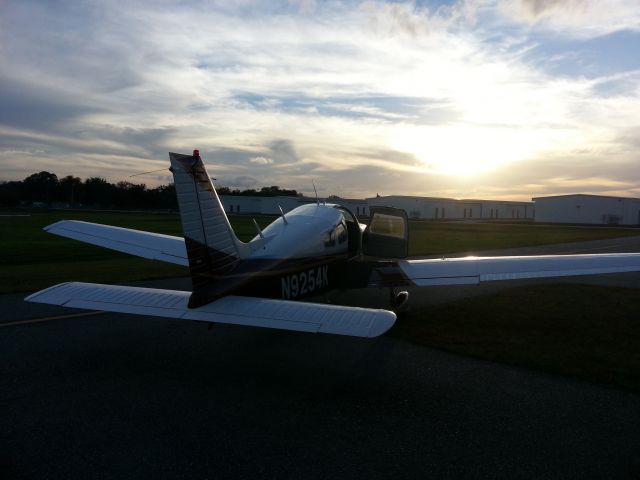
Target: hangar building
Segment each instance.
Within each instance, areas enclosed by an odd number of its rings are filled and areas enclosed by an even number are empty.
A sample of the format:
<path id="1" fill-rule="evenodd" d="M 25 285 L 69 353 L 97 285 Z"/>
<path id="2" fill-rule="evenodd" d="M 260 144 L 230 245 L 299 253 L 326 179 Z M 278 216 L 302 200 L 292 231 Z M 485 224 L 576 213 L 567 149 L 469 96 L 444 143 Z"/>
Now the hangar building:
<path id="1" fill-rule="evenodd" d="M 261 214 L 266 215 L 271 214 L 276 215 L 280 213 L 279 205 L 285 213 L 303 204 L 316 202 L 315 198 L 300 196 L 296 197 L 290 196 L 273 196 L 275 197 L 257 196 L 220 195 L 220 199 L 227 213 L 238 214 Z M 362 199 L 348 199 L 332 196 L 326 199 L 327 203 L 333 203 L 342 205 L 351 211 L 359 217 L 368 215 L 368 205 L 366 200 Z M 325 199 L 320 199 L 322 203 Z"/>
<path id="2" fill-rule="evenodd" d="M 275 196 L 273 197 L 259 196 L 220 195 L 220 199 L 227 213 L 238 214 L 280 214 L 279 205 L 285 213 L 293 209 L 306 202 L 300 197 L 290 196 Z"/>
<path id="3" fill-rule="evenodd" d="M 581 194 L 565 195 L 532 198 L 535 203 L 535 222 L 556 223 L 602 224 L 617 225 L 640 225 L 640 198 L 630 198 Z"/>
<path id="4" fill-rule="evenodd" d="M 534 218 L 533 202 L 520 202 L 487 200 L 459 199 L 431 197 L 397 196 L 385 196 L 365 199 L 369 206 L 389 206 L 406 210 L 408 218 L 419 219 L 498 219 L 507 220 L 518 219 L 522 220 Z"/>
<path id="5" fill-rule="evenodd" d="M 520 202 L 485 200 L 460 200 L 448 198 L 401 196 L 374 197 L 365 199 L 347 199 L 333 196 L 326 199 L 327 203 L 336 203 L 344 206 L 354 213 L 357 217 L 365 217 L 369 215 L 369 207 L 374 206 L 387 206 L 404 209 L 409 217 L 414 219 L 479 220 L 487 219 L 510 220 L 514 219 L 519 220 L 533 219 L 533 202 Z M 273 197 L 251 196 L 219 195 L 227 214 L 279 214 L 279 205 L 285 213 L 305 203 L 316 203 L 316 198 L 307 197 L 277 196 Z"/>

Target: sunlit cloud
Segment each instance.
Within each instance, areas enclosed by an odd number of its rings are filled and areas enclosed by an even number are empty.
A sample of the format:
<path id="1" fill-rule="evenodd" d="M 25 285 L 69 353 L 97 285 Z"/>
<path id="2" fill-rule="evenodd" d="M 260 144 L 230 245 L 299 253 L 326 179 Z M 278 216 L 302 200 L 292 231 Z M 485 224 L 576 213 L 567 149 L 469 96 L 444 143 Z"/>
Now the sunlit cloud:
<path id="1" fill-rule="evenodd" d="M 603 35 L 622 30 L 640 30 L 640 10 L 636 1 L 631 0 L 499 0 L 499 11 L 511 20 L 560 34 L 584 38 Z"/>
<path id="2" fill-rule="evenodd" d="M 640 129 L 640 63 L 609 63 L 606 54 L 582 68 L 581 42 L 598 42 L 601 35 L 639 30 L 640 6 L 635 2 L 503 0 L 417 3 L 288 1 L 248 2 L 135 2 L 66 3 L 8 2 L 0 6 L 0 157 L 3 178 L 21 178 L 39 169 L 121 180 L 131 174 L 167 165 L 166 152 L 200 149 L 214 176 L 230 186 L 278 185 L 310 192 L 312 180 L 329 194 L 369 196 L 378 192 L 469 197 L 490 196 L 525 199 L 533 195 L 574 191 L 636 193 L 640 178 L 637 134 Z M 621 55 L 638 56 L 640 37 L 631 36 L 632 44 L 620 44 Z M 135 178 L 150 184 L 165 180 L 156 176 Z"/>

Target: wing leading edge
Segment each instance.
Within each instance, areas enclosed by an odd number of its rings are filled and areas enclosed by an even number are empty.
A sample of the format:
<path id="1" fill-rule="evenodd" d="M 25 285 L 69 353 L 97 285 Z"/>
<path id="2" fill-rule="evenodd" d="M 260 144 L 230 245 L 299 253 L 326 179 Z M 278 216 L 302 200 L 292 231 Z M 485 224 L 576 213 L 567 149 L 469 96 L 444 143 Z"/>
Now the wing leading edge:
<path id="1" fill-rule="evenodd" d="M 143 231 L 74 220 L 63 220 L 43 228 L 47 232 L 99 246 L 149 259 L 159 260 L 184 266 L 188 266 L 188 261 L 184 238 Z"/>
<path id="2" fill-rule="evenodd" d="M 481 282 L 492 281 L 526 279 L 631 272 L 640 271 L 640 253 L 617 254 L 565 255 L 547 256 L 489 257 L 471 257 L 399 261 L 398 265 L 406 276 L 414 283 L 419 286 L 451 285 L 462 284 L 477 284 Z"/>
<path id="3" fill-rule="evenodd" d="M 384 333 L 392 327 L 396 319 L 395 314 L 391 311 L 250 297 L 228 296 L 198 308 L 188 309 L 188 303 L 190 292 L 75 282 L 56 285 L 28 296 L 25 301 L 58 305 L 67 307 L 166 317 L 181 319 L 264 327 L 318 333 L 325 333 L 364 337 L 375 337 Z"/>

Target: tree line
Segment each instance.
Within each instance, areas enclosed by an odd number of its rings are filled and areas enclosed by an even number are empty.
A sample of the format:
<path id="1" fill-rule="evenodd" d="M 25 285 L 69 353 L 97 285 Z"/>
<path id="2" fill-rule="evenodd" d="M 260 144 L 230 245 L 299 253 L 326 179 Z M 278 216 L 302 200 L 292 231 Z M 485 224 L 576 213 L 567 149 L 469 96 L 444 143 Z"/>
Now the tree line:
<path id="1" fill-rule="evenodd" d="M 178 209 L 174 185 L 170 184 L 149 188 L 144 184 L 137 184 L 126 181 L 111 183 L 101 177 L 91 177 L 84 180 L 71 175 L 59 178 L 54 173 L 43 171 L 30 175 L 21 181 L 0 181 L 0 206 L 6 207 L 17 206 L 49 206 L 74 208 L 155 209 Z M 225 187 L 216 188 L 220 195 L 262 196 L 297 196 L 297 191 L 282 189 L 276 185 L 259 189 L 238 190 Z"/>

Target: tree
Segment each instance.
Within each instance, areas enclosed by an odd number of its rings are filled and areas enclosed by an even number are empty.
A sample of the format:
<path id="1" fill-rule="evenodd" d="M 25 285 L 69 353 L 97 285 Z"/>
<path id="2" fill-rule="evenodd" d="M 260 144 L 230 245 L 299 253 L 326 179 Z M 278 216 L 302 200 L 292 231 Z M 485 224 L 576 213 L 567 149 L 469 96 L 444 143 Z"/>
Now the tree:
<path id="1" fill-rule="evenodd" d="M 84 203 L 95 206 L 98 205 L 105 207 L 112 205 L 112 190 L 114 186 L 101 177 L 91 177 L 86 180 L 84 184 Z"/>
<path id="2" fill-rule="evenodd" d="M 10 206 L 14 206 L 19 205 L 20 201 L 22 197 L 22 182 L 15 181 L 11 181 L 7 182 L 3 181 L 0 184 L 0 205 L 5 207 Z"/>
<path id="3" fill-rule="evenodd" d="M 18 205 L 23 202 L 43 202 L 49 204 L 54 201 L 66 203 L 71 206 L 80 205 L 103 208 L 134 208 L 177 209 L 177 204 L 175 186 L 171 184 L 148 189 L 145 184 L 135 184 L 124 180 L 114 184 L 101 177 L 89 177 L 84 182 L 78 177 L 68 175 L 60 179 L 52 172 L 42 171 L 28 176 L 22 181 L 0 182 L 0 205 L 7 206 Z M 220 186 L 217 190 L 219 195 L 264 196 L 298 196 L 296 190 L 287 190 L 274 185 L 255 189 L 238 190 Z"/>
<path id="4" fill-rule="evenodd" d="M 68 175 L 59 180 L 59 191 L 60 195 L 58 200 L 69 203 L 72 207 L 76 201 L 76 195 L 80 195 L 81 192 L 79 191 L 82 185 L 82 181 L 79 177 L 75 177 L 71 175 Z"/>
<path id="5" fill-rule="evenodd" d="M 24 199 L 28 199 L 32 202 L 43 202 L 48 203 L 55 199 L 55 194 L 57 193 L 58 181 L 57 176 L 53 173 L 45 171 L 41 171 L 41 172 L 33 174 L 24 179 L 23 183 Z"/>

